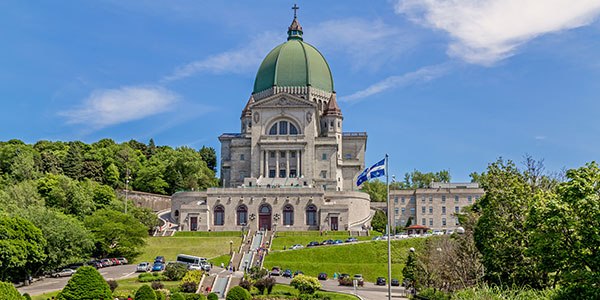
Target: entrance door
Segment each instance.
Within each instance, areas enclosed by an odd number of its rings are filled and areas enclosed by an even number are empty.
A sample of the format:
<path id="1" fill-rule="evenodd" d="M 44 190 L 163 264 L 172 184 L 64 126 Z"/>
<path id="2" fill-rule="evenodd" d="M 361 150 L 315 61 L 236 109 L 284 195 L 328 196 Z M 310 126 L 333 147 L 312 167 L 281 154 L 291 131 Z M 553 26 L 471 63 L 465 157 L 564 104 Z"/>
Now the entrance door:
<path id="1" fill-rule="evenodd" d="M 330 217 L 330 223 L 331 223 L 330 227 L 331 231 L 337 231 L 338 229 L 338 217 Z"/>
<path id="2" fill-rule="evenodd" d="M 190 230 L 193 231 L 197 231 L 197 217 L 190 217 Z"/>
<path id="3" fill-rule="evenodd" d="M 267 204 L 263 204 L 259 209 L 259 230 L 263 231 L 267 230 L 271 230 L 271 207 Z"/>

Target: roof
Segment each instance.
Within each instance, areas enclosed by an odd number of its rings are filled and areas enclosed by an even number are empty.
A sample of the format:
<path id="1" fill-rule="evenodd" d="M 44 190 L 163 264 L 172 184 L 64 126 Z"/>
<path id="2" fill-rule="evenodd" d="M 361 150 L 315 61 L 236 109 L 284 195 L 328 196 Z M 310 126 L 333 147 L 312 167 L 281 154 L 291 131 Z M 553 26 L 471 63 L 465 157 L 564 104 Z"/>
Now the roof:
<path id="1" fill-rule="evenodd" d="M 425 226 L 417 225 L 412 225 L 408 227 L 405 227 L 405 229 L 422 229 L 429 230 L 430 228 Z"/>
<path id="2" fill-rule="evenodd" d="M 241 138 L 242 136 L 242 134 L 240 133 L 223 133 L 220 137 L 219 135 L 219 139 L 224 138 Z"/>
<path id="3" fill-rule="evenodd" d="M 336 98 L 336 94 L 337 93 L 333 92 L 328 103 L 328 105 L 324 112 L 323 116 L 340 116 L 341 118 L 342 114 L 341 111 L 337 103 Z"/>

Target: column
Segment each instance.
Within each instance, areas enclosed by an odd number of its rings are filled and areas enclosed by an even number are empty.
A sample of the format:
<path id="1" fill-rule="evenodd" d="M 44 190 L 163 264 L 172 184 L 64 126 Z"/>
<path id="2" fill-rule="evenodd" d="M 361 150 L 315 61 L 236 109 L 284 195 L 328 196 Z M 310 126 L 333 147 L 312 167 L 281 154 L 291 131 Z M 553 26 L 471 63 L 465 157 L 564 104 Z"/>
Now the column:
<path id="1" fill-rule="evenodd" d="M 269 151 L 266 151 L 265 149 L 265 175 L 266 173 L 265 177 L 269 178 Z"/>
<path id="2" fill-rule="evenodd" d="M 300 150 L 299 150 L 297 151 L 296 152 L 296 177 L 300 178 Z"/>
<path id="3" fill-rule="evenodd" d="M 301 166 L 302 164 L 301 155 L 302 151 L 300 149 L 298 152 L 298 159 L 299 163 L 298 168 L 298 177 L 302 176 L 302 170 Z"/>
<path id="4" fill-rule="evenodd" d="M 259 178 L 263 176 L 264 165 L 263 162 L 263 150 L 260 150 L 259 153 Z"/>
<path id="5" fill-rule="evenodd" d="M 290 158 L 290 151 L 288 150 L 286 150 L 286 178 L 289 178 L 290 170 L 290 164 L 289 166 Z"/>
<path id="6" fill-rule="evenodd" d="M 279 151 L 275 151 L 276 163 L 275 174 L 276 172 L 275 177 L 278 178 L 279 176 L 279 161 L 280 153 Z"/>

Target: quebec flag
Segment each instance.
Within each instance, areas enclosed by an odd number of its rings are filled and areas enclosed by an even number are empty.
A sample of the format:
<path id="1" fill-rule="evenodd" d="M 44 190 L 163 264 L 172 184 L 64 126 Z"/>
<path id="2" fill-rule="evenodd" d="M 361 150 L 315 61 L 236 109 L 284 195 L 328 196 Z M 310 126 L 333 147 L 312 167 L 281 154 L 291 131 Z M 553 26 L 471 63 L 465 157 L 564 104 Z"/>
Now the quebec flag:
<path id="1" fill-rule="evenodd" d="M 364 182 L 369 180 L 370 179 L 382 176 L 386 175 L 385 174 L 385 159 L 382 159 L 382 160 L 378 162 L 369 168 L 366 169 L 358 176 L 357 181 L 357 186 L 359 186 Z"/>

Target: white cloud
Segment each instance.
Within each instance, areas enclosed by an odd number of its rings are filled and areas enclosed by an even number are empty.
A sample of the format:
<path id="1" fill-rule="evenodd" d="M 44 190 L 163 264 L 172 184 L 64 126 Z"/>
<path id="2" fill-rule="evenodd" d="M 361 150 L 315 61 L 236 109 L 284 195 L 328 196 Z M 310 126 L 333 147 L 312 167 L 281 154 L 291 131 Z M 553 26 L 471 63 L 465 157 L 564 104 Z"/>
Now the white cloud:
<path id="1" fill-rule="evenodd" d="M 391 76 L 381 81 L 371 85 L 365 89 L 354 93 L 348 96 L 342 97 L 341 96 L 340 101 L 345 102 L 349 102 L 358 101 L 370 96 L 377 94 L 392 88 L 395 88 L 406 85 L 410 83 L 421 82 L 426 82 L 438 78 L 448 71 L 448 64 L 438 64 L 440 65 L 435 65 L 423 67 L 415 71 L 401 75 Z"/>
<path id="2" fill-rule="evenodd" d="M 415 22 L 448 32 L 452 39 L 447 52 L 450 56 L 459 57 L 470 63 L 490 65 L 515 54 L 517 47 L 540 35 L 566 30 L 588 25 L 594 21 L 600 13 L 600 0 L 441 0 L 398 0 L 395 8 L 397 13 L 405 14 Z"/>
<path id="3" fill-rule="evenodd" d="M 93 91 L 89 97 L 83 100 L 82 104 L 77 108 L 70 110 L 59 112 L 59 115 L 66 117 L 68 124 L 83 124 L 98 129 L 113 125 L 141 119 L 150 116 L 171 110 L 180 96 L 160 86 L 126 86 L 119 89 L 103 89 Z"/>
<path id="4" fill-rule="evenodd" d="M 258 35 L 252 40 L 241 47 L 218 54 L 210 56 L 202 60 L 195 61 L 177 68 L 172 74 L 162 79 L 165 81 L 170 81 L 182 79 L 203 71 L 218 74 L 255 72 L 258 68 L 263 59 L 269 51 L 273 49 L 276 45 L 284 40 L 283 35 L 272 32 L 265 32 Z"/>
<path id="5" fill-rule="evenodd" d="M 535 136 L 534 139 L 537 140 L 545 140 L 546 138 L 546 136 L 544 136 L 538 135 L 540 136 Z"/>

